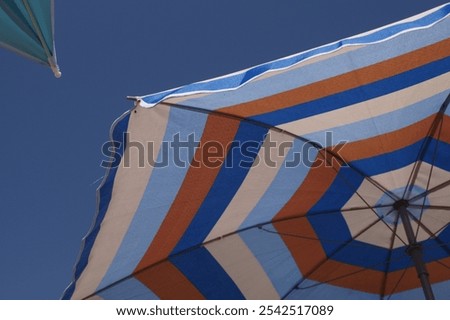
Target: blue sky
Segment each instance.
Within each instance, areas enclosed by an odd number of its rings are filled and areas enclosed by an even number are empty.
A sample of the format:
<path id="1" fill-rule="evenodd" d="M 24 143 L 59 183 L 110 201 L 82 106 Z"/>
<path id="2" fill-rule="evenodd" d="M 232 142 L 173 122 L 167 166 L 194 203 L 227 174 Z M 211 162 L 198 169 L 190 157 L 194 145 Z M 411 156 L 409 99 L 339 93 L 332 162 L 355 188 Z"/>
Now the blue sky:
<path id="1" fill-rule="evenodd" d="M 413 15 L 447 2 L 443 0 L 314 0 L 230 0 L 226 1 L 196 0 L 167 0 L 85 1 L 55 1 L 55 32 L 57 56 L 63 75 L 57 80 L 50 70 L 5 50 L 0 50 L 0 125 L 2 138 L 0 164 L 0 299 L 58 299 L 70 281 L 83 236 L 87 233 L 96 209 L 95 191 L 103 175 L 101 145 L 108 140 L 110 126 L 115 119 L 133 105 L 124 98 L 129 95 L 144 95 L 229 73 L 354 35 Z"/>

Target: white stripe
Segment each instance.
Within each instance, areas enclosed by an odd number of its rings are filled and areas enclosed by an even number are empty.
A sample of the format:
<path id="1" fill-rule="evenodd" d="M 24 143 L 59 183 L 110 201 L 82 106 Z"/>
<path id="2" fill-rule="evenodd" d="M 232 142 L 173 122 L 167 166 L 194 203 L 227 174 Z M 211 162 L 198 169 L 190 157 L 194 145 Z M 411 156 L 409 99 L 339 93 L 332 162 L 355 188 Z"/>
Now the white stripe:
<path id="1" fill-rule="evenodd" d="M 128 129 L 130 141 L 141 142 L 144 149 L 144 154 L 140 156 L 138 148 L 127 148 L 116 175 L 112 193 L 112 197 L 89 257 L 89 262 L 77 282 L 72 299 L 81 299 L 95 292 L 102 279 L 106 273 L 118 250 L 140 202 L 153 169 L 150 165 L 147 157 L 156 155 L 148 155 L 148 148 L 147 141 L 155 141 L 154 154 L 158 154 L 160 145 L 164 135 L 169 113 L 169 108 L 155 108 L 149 109 L 137 108 L 138 113 L 131 112 Z M 139 168 L 139 156 L 143 157 L 144 167 Z M 124 168 L 124 161 L 128 156 L 130 167 Z M 151 123 L 156 124 L 149 127 L 151 117 Z"/>

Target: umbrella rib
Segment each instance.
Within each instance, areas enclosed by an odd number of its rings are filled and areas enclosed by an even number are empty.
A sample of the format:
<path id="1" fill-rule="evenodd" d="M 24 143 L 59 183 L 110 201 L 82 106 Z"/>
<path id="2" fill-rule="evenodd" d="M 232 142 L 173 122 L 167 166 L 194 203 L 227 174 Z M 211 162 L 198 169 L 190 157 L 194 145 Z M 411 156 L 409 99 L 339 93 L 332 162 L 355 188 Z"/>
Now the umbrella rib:
<path id="1" fill-rule="evenodd" d="M 437 142 L 434 148 L 432 161 L 429 175 L 428 176 L 426 188 L 425 192 L 430 189 L 429 188 L 431 183 L 431 179 L 436 160 L 438 148 L 438 144 Z M 422 206 L 420 210 L 420 213 L 416 231 L 415 236 L 416 240 L 419 232 L 422 219 L 424 210 L 424 206 L 426 201 L 426 197 L 423 197 L 422 202 Z M 441 135 L 442 131 L 443 121 L 438 122 L 440 123 L 438 135 L 437 138 L 439 142 Z"/>
<path id="2" fill-rule="evenodd" d="M 351 212 L 372 209 L 391 207 L 391 205 L 378 205 L 380 206 L 368 207 L 353 207 L 344 209 L 334 210 L 327 210 L 314 212 L 310 213 L 310 215 L 303 214 L 299 214 L 294 216 L 290 216 L 282 218 L 274 219 L 267 222 L 264 222 L 252 227 L 257 227 L 262 226 L 273 223 L 277 223 L 285 221 L 293 220 L 301 218 L 308 218 L 314 216 L 324 215 L 331 214 L 339 214 L 345 212 Z M 239 230 L 244 231 L 248 229 L 248 228 L 244 229 Z"/>
<path id="3" fill-rule="evenodd" d="M 439 260 L 438 260 L 435 262 L 441 265 L 447 269 L 449 269 L 450 271 L 450 266 L 449 266 L 441 261 Z"/>
<path id="4" fill-rule="evenodd" d="M 34 30 L 42 47 L 43 47 L 45 53 L 48 59 L 49 64 L 53 67 L 55 67 L 55 64 L 53 60 L 53 56 L 45 40 L 40 27 L 32 10 L 28 2 L 28 0 L 21 0 L 24 5 L 30 17 L 32 23 L 35 30 Z"/>
<path id="5" fill-rule="evenodd" d="M 450 185 L 450 180 L 447 181 L 436 186 L 420 194 L 415 196 L 407 201 L 412 202 L 428 195 L 432 193 L 440 190 Z"/>
<path id="6" fill-rule="evenodd" d="M 276 234 L 284 236 L 299 238 L 299 239 L 312 240 L 324 242 L 333 242 L 331 243 L 341 242 L 341 240 L 338 240 L 318 238 L 305 236 L 300 235 L 291 233 L 278 232 L 273 230 L 266 229 L 263 227 L 257 227 L 261 230 L 269 233 Z M 360 245 L 363 246 L 365 245 Z"/>
<path id="7" fill-rule="evenodd" d="M 374 214 L 378 217 L 378 216 L 375 210 L 374 211 L 374 207 L 371 207 L 367 201 L 362 197 L 356 189 L 358 188 L 352 188 L 352 190 L 356 190 L 354 193 L 361 199 Z M 395 233 L 389 225 L 383 220 L 385 219 L 381 219 L 382 223 L 389 229 L 393 232 Z M 396 235 L 399 240 L 404 244 L 407 246 L 407 243 L 397 235 Z M 355 186 L 351 186 L 349 182 L 343 176 L 343 179 L 346 183 L 350 185 L 350 187 L 354 187 Z M 331 165 L 333 169 L 337 172 L 338 172 L 336 168 L 335 167 Z M 390 191 L 389 193 L 384 193 L 387 194 L 389 196 Z M 395 199 L 391 197 L 394 200 L 398 200 L 396 199 Z M 394 197 L 396 197 L 395 194 Z"/>
<path id="8" fill-rule="evenodd" d="M 390 266 L 390 262 L 392 255 L 393 248 L 395 241 L 398 225 L 399 220 L 401 215 L 397 215 L 396 218 L 395 222 L 394 231 L 391 237 L 390 246 L 388 253 L 388 257 L 384 274 L 384 277 L 381 291 L 380 298 L 382 300 L 384 299 L 387 283 L 388 275 Z M 391 211 L 395 210 L 393 207 Z"/>
<path id="9" fill-rule="evenodd" d="M 422 145 L 418 155 L 412 171 L 410 175 L 402 198 L 405 198 L 405 196 L 409 195 L 416 180 L 421 166 L 422 160 L 439 126 L 441 123 L 441 128 L 444 114 L 450 102 L 450 94 L 448 94 L 446 98 L 435 117 L 426 136 L 426 139 Z"/>
<path id="10" fill-rule="evenodd" d="M 398 200 L 398 197 L 389 190 L 377 182 L 357 168 L 349 163 L 343 158 L 339 155 L 334 152 L 322 147 L 319 143 L 310 140 L 304 137 L 270 124 L 249 118 L 244 117 L 217 110 L 209 110 L 197 107 L 185 105 L 177 103 L 173 103 L 162 101 L 157 104 L 165 105 L 171 107 L 179 108 L 201 113 L 208 114 L 212 114 L 232 119 L 239 121 L 244 121 L 254 125 L 273 130 L 282 133 L 309 144 L 321 152 L 328 153 L 340 163 L 340 165 L 347 166 L 366 179 L 374 186 L 394 200 Z M 328 158 L 322 154 L 326 160 Z"/>
<path id="11" fill-rule="evenodd" d="M 427 205 L 421 206 L 423 205 L 417 205 L 411 204 L 407 207 L 415 208 L 419 209 L 423 207 L 427 209 L 439 210 L 443 210 L 446 211 L 450 210 L 450 207 L 448 206 L 443 206 L 431 205 Z"/>
<path id="12" fill-rule="evenodd" d="M 437 233 L 439 233 L 439 232 L 448 226 L 448 223 L 441 228 L 435 232 L 433 232 L 427 227 L 418 219 L 414 215 L 410 215 L 410 218 L 415 221 L 418 225 L 418 229 L 420 226 L 429 236 L 428 240 L 429 239 L 433 239 L 435 241 L 450 255 L 450 248 L 447 246 L 449 245 L 438 238 Z M 417 234 L 416 237 L 417 239 Z"/>
<path id="13" fill-rule="evenodd" d="M 405 268 L 402 273 L 402 274 L 397 282 L 393 288 L 387 299 L 388 300 L 390 300 L 392 296 L 396 290 L 400 283 L 404 277 L 408 269 L 406 268 Z"/>

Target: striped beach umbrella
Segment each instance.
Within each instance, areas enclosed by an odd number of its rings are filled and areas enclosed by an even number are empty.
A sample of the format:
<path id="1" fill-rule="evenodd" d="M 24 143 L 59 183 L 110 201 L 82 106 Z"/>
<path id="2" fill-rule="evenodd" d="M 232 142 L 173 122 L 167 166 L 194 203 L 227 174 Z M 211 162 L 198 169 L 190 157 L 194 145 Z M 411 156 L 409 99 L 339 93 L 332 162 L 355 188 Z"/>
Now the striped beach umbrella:
<path id="1" fill-rule="evenodd" d="M 4 47 L 45 65 L 49 66 L 52 70 L 57 78 L 61 77 L 61 73 L 57 64 L 54 43 L 53 16 L 54 0 L 34 0 L 30 1 L 26 0 L 0 0 L 0 46 Z"/>
<path id="2" fill-rule="evenodd" d="M 103 163 L 109 170 L 98 192 L 98 211 L 90 231 L 84 239 L 73 281 L 64 293 L 64 298 L 81 299 L 419 299 L 450 299 L 450 109 L 450 3 L 416 16 L 369 32 L 229 75 L 146 96 L 136 97 L 136 106 L 116 121 L 112 128 L 111 141 L 104 149 L 110 152 Z"/>

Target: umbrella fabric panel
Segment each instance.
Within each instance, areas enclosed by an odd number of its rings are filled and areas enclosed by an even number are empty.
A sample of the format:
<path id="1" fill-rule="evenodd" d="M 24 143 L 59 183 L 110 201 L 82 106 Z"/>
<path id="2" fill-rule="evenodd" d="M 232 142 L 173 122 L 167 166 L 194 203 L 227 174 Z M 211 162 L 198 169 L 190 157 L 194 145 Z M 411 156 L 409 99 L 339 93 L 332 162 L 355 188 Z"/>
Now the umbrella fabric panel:
<path id="1" fill-rule="evenodd" d="M 139 281 L 134 278 L 135 277 L 131 277 L 105 289 L 100 293 L 87 299 L 92 300 L 98 300 L 102 299 L 111 300 L 158 300 L 159 298 L 143 284 Z"/>
<path id="2" fill-rule="evenodd" d="M 9 10 L 9 3 L 5 1 L 0 7 L 0 44 L 14 50 L 16 50 L 25 55 L 37 60 L 42 63 L 47 64 L 47 57 L 35 32 L 25 16 L 27 13 L 23 13 L 18 8 L 17 11 L 5 10 L 7 7 Z M 21 27 L 18 27 L 17 23 L 20 23 Z M 15 4 L 14 0 L 9 2 Z"/>
<path id="3" fill-rule="evenodd" d="M 61 73 L 57 64 L 56 59 L 54 44 L 53 15 L 54 1 L 52 0 L 35 1 L 21 0 L 5 0 L 0 2 L 0 45 L 38 62 L 50 66 L 56 77 L 60 77 Z"/>

